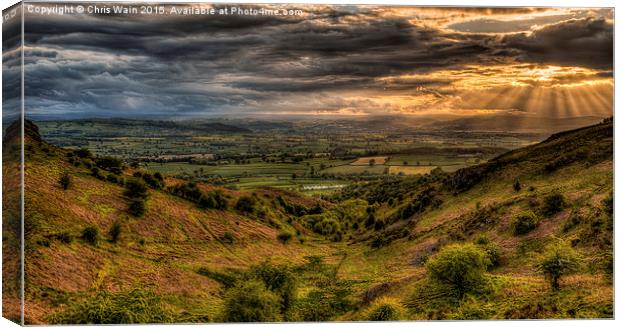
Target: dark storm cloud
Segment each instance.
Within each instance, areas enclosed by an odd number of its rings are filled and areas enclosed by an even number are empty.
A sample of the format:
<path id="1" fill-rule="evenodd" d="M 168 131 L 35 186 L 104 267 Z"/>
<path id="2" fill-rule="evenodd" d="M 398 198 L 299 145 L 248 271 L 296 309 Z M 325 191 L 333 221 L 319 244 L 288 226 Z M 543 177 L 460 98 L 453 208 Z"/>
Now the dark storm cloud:
<path id="1" fill-rule="evenodd" d="M 575 20 L 547 26 L 530 34 L 517 34 L 502 38 L 494 35 L 463 33 L 420 25 L 406 17 L 383 15 L 369 7 L 342 7 L 317 6 L 301 8 L 307 13 L 302 17 L 233 16 L 131 17 L 120 15 L 75 15 L 53 16 L 28 15 L 26 29 L 27 59 L 26 74 L 28 103 L 41 109 L 32 111 L 42 115 L 55 113 L 50 108 L 63 112 L 71 112 L 82 106 L 97 115 L 133 115 L 146 111 L 172 115 L 184 113 L 194 114 L 256 108 L 273 97 L 306 92 L 365 90 L 395 91 L 419 88 L 440 96 L 439 91 L 425 88 L 448 86 L 448 81 L 418 81 L 395 79 L 388 84 L 377 80 L 382 77 L 426 73 L 477 64 L 510 62 L 516 60 L 584 65 L 591 67 L 612 65 L 606 50 L 611 47 L 610 24 L 600 20 Z M 470 8 L 469 13 L 504 14 L 515 9 L 494 8 L 490 9 Z M 532 10 L 522 7 L 524 13 Z"/>
<path id="2" fill-rule="evenodd" d="M 611 68 L 613 61 L 613 25 L 604 19 L 585 18 L 568 20 L 563 22 L 548 25 L 529 34 L 523 33 L 507 36 L 502 42 L 509 48 L 517 49 L 522 51 L 521 56 L 524 60 L 562 65 L 573 65 L 597 68 Z"/>

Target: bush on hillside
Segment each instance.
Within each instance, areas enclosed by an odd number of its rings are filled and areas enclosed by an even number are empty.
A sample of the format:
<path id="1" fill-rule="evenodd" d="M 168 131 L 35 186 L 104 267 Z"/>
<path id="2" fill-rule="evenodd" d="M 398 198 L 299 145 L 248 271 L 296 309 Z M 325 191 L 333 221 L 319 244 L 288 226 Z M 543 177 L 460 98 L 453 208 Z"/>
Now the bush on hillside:
<path id="1" fill-rule="evenodd" d="M 100 169 L 97 167 L 93 167 L 89 170 L 91 170 L 91 176 L 95 177 L 100 179 L 103 178 L 103 177 L 100 172 Z"/>
<path id="2" fill-rule="evenodd" d="M 70 187 L 72 183 L 72 179 L 70 174 L 68 172 L 64 172 L 59 179 L 59 183 L 61 187 L 65 190 L 66 190 Z"/>
<path id="3" fill-rule="evenodd" d="M 171 323 L 176 321 L 176 316 L 171 311 L 164 309 L 162 301 L 154 292 L 137 288 L 128 291 L 113 293 L 106 290 L 100 290 L 90 297 L 80 299 L 78 302 L 69 303 L 67 309 L 58 313 L 51 315 L 48 321 L 52 324 L 127 324 L 150 323 Z"/>
<path id="4" fill-rule="evenodd" d="M 148 186 L 155 189 L 160 189 L 164 187 L 164 183 L 162 174 L 157 173 L 154 175 L 152 175 L 148 173 L 144 173 L 141 177 Z"/>
<path id="5" fill-rule="evenodd" d="M 82 233 L 82 239 L 94 246 L 98 245 L 100 234 L 99 230 L 96 226 L 92 225 L 85 228 Z"/>
<path id="6" fill-rule="evenodd" d="M 95 163 L 99 168 L 107 170 L 113 170 L 118 171 L 122 170 L 122 160 L 114 157 L 104 156 L 106 157 L 100 157 L 95 159 Z"/>
<path id="7" fill-rule="evenodd" d="M 501 249 L 485 235 L 481 235 L 476 241 L 476 244 L 484 251 L 485 251 L 489 260 L 489 269 L 493 269 L 499 267 L 501 263 Z"/>
<path id="8" fill-rule="evenodd" d="M 118 175 L 112 173 L 108 175 L 107 174 L 106 180 L 109 182 L 113 183 L 117 183 L 119 182 L 119 178 Z"/>
<path id="9" fill-rule="evenodd" d="M 115 243 L 117 242 L 119 238 L 122 231 L 122 226 L 119 221 L 115 221 L 112 225 L 109 231 L 109 234 L 112 242 Z"/>
<path id="10" fill-rule="evenodd" d="M 277 238 L 281 243 L 286 244 L 291 240 L 293 235 L 289 232 L 283 231 L 285 232 L 280 232 L 277 236 Z"/>
<path id="11" fill-rule="evenodd" d="M 543 216 L 549 217 L 555 214 L 563 209 L 567 205 L 565 197 L 559 192 L 555 192 L 545 197 L 543 201 L 543 205 L 541 209 Z"/>
<path id="12" fill-rule="evenodd" d="M 255 206 L 257 205 L 257 201 L 255 197 L 249 196 L 241 196 L 238 200 L 234 208 L 242 212 L 249 213 L 254 213 L 256 209 Z"/>
<path id="13" fill-rule="evenodd" d="M 366 228 L 369 228 L 374 226 L 376 221 L 374 213 L 370 213 L 365 221 L 366 222 L 364 224 Z"/>
<path id="14" fill-rule="evenodd" d="M 222 237 L 222 241 L 225 243 L 230 244 L 234 244 L 235 240 L 236 240 L 234 235 L 232 232 L 228 231 L 225 231 Z"/>
<path id="15" fill-rule="evenodd" d="M 228 322 L 274 322 L 281 321 L 282 317 L 280 313 L 281 306 L 279 297 L 275 293 L 268 290 L 263 282 L 258 280 L 246 280 L 227 290 L 224 296 L 224 310 L 222 320 Z"/>
<path id="16" fill-rule="evenodd" d="M 294 320 L 299 321 L 312 321 L 317 322 L 330 320 L 337 316 L 341 315 L 353 308 L 353 302 L 351 298 L 351 288 L 350 284 L 337 278 L 329 277 L 329 280 L 325 281 L 319 288 L 309 292 L 306 297 L 300 299 L 295 302 L 293 313 Z"/>
<path id="17" fill-rule="evenodd" d="M 432 280 L 446 285 L 455 291 L 460 297 L 469 292 L 477 289 L 485 282 L 485 273 L 489 264 L 489 260 L 485 252 L 479 248 L 471 244 L 455 244 L 443 248 L 440 252 L 428 259 L 425 265 Z"/>
<path id="18" fill-rule="evenodd" d="M 249 271 L 249 279 L 253 278 L 263 281 L 267 289 L 279 296 L 281 307 L 280 313 L 284 316 L 286 316 L 296 298 L 297 290 L 297 282 L 292 270 L 288 267 L 283 265 L 274 265 L 267 261 L 255 266 L 251 267 Z"/>
<path id="19" fill-rule="evenodd" d="M 92 158 L 93 156 L 90 150 L 89 150 L 85 148 L 81 148 L 74 151 L 73 152 L 77 157 L 82 158 Z"/>
<path id="20" fill-rule="evenodd" d="M 533 212 L 527 211 L 517 215 L 513 220 L 512 224 L 513 234 L 517 236 L 527 234 L 538 226 L 539 220 L 537 216 Z"/>
<path id="21" fill-rule="evenodd" d="M 125 186 L 126 188 L 125 195 L 130 198 L 139 198 L 144 199 L 148 197 L 148 189 L 144 181 L 140 179 L 136 178 L 132 178 L 126 182 Z"/>
<path id="22" fill-rule="evenodd" d="M 513 186 L 513 190 L 517 192 L 518 192 L 522 189 L 520 181 L 518 179 L 514 182 Z"/>
<path id="23" fill-rule="evenodd" d="M 384 297 L 373 302 L 369 308 L 366 311 L 365 319 L 371 321 L 394 321 L 401 320 L 405 319 L 405 309 L 397 300 L 389 298 Z"/>
<path id="24" fill-rule="evenodd" d="M 71 235 L 68 231 L 64 231 L 53 235 L 53 238 L 63 243 L 68 244 L 72 243 L 73 241 L 73 235 Z"/>
<path id="25" fill-rule="evenodd" d="M 186 183 L 184 184 L 180 184 L 169 188 L 169 191 L 173 194 L 193 202 L 203 209 L 213 209 L 226 210 L 228 207 L 228 201 L 223 193 L 219 190 L 209 192 L 205 192 L 198 188 L 195 183 Z"/>
<path id="26" fill-rule="evenodd" d="M 571 248 L 563 244 L 554 244 L 545 252 L 541 260 L 536 266 L 537 270 L 545 276 L 549 280 L 551 288 L 553 291 L 559 290 L 559 282 L 561 277 L 574 273 L 579 269 L 581 260 L 575 251 Z"/>
<path id="27" fill-rule="evenodd" d="M 146 210 L 146 206 L 145 201 L 143 198 L 132 198 L 131 200 L 130 198 L 128 210 L 130 214 L 136 217 L 141 217 L 145 214 Z"/>

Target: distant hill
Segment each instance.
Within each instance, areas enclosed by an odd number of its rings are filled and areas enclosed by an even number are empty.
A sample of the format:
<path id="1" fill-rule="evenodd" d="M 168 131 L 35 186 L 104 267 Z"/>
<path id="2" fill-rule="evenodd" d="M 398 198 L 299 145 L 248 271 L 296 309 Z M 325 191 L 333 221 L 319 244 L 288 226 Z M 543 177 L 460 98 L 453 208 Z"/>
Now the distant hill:
<path id="1" fill-rule="evenodd" d="M 468 131 L 499 131 L 552 133 L 577 128 L 594 124 L 599 122 L 604 118 L 591 116 L 566 118 L 556 118 L 534 117 L 511 115 L 494 115 L 492 116 L 480 116 L 467 118 L 463 118 L 442 122 L 438 121 L 425 125 L 424 128 L 439 130 Z"/>
<path id="2" fill-rule="evenodd" d="M 81 119 L 79 121 L 85 124 L 91 123 L 99 126 L 105 129 L 106 126 L 111 126 L 115 128 L 121 127 L 134 128 L 146 127 L 151 128 L 163 128 L 167 129 L 182 128 L 190 126 L 194 130 L 212 133 L 253 133 L 250 129 L 239 127 L 218 122 L 186 121 L 139 120 L 116 118 L 99 118 L 97 119 Z"/>

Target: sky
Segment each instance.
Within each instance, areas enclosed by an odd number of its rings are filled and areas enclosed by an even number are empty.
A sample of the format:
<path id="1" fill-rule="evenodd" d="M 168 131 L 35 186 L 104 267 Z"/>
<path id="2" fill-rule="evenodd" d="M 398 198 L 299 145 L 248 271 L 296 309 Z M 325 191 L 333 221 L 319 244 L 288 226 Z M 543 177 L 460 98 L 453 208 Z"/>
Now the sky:
<path id="1" fill-rule="evenodd" d="M 265 8 L 302 10 L 304 14 L 293 16 L 256 16 L 220 15 L 204 16 L 84 14 L 48 15 L 26 14 L 25 53 L 26 113 L 34 118 L 63 119 L 94 117 L 153 117 L 182 118 L 227 116 L 294 117 L 299 116 L 334 117 L 361 117 L 373 115 L 406 115 L 415 116 L 450 115 L 465 116 L 509 114 L 548 117 L 609 116 L 613 110 L 613 9 L 541 8 L 430 8 L 385 6 L 261 5 Z M 218 10 L 225 5 L 212 5 Z"/>

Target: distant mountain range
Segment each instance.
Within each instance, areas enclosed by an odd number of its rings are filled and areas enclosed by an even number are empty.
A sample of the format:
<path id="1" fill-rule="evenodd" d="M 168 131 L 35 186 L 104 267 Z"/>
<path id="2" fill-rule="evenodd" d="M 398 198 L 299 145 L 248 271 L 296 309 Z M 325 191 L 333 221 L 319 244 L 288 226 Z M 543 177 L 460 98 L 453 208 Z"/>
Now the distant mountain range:
<path id="1" fill-rule="evenodd" d="M 78 120 L 86 124 L 90 123 L 117 128 L 124 126 L 136 128 L 141 126 L 168 129 L 187 128 L 208 133 L 240 133 L 244 134 L 261 131 L 274 130 L 305 130 L 315 132 L 327 131 L 332 132 L 379 132 L 406 133 L 414 131 L 425 132 L 495 132 L 536 133 L 549 134 L 595 124 L 600 122 L 606 117 L 590 116 L 563 118 L 537 117 L 532 116 L 514 115 L 471 116 L 465 117 L 442 115 L 423 117 L 402 115 L 398 116 L 335 117 L 331 119 L 306 117 L 297 119 L 289 119 L 275 115 L 271 120 L 266 117 L 257 118 L 223 118 L 184 120 L 150 120 L 115 118 L 102 118 L 82 119 Z"/>

